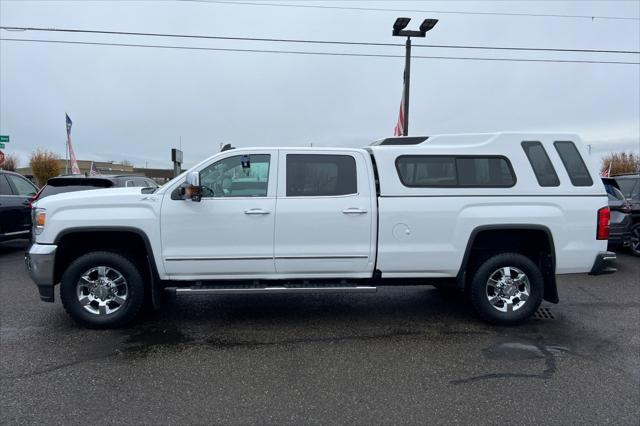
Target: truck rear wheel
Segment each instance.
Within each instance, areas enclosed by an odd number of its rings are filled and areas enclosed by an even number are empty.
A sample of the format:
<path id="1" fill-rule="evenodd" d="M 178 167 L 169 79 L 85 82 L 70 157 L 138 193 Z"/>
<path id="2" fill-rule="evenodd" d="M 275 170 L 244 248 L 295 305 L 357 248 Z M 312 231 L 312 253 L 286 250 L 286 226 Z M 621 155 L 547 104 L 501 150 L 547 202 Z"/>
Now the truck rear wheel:
<path id="1" fill-rule="evenodd" d="M 115 328 L 126 324 L 135 318 L 144 302 L 144 282 L 138 269 L 131 261 L 116 253 L 99 251 L 86 254 L 78 258 L 69 265 L 62 276 L 60 290 L 61 301 L 68 314 L 79 323 L 90 328 Z"/>
<path id="2" fill-rule="evenodd" d="M 517 253 L 503 253 L 491 257 L 481 264 L 474 274 L 470 289 L 471 302 L 478 313 L 484 320 L 497 324 L 512 324 L 520 322 L 530 317 L 538 308 L 542 301 L 544 288 L 543 277 L 540 270 L 534 262 L 525 256 Z"/>

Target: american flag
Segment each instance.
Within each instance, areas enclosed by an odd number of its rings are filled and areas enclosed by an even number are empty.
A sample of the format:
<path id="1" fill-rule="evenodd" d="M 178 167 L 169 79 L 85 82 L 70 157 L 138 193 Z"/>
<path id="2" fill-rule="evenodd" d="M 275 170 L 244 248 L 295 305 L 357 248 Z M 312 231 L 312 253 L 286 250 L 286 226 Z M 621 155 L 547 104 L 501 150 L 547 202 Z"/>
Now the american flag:
<path id="1" fill-rule="evenodd" d="M 611 171 L 611 167 L 612 163 L 611 161 L 607 170 L 603 170 L 601 174 L 601 177 L 610 177 Z"/>
<path id="2" fill-rule="evenodd" d="M 89 172 L 90 177 L 91 176 L 97 176 L 102 174 L 96 169 L 94 162 L 92 160 Z"/>
<path id="3" fill-rule="evenodd" d="M 72 126 L 72 122 L 69 116 L 65 113 L 66 118 L 67 140 L 67 144 L 70 158 L 71 162 L 71 168 L 72 174 L 80 174 L 80 170 L 78 166 L 76 157 L 72 146 L 71 139 L 70 135 Z"/>
<path id="4" fill-rule="evenodd" d="M 394 136 L 403 136 L 404 134 L 404 92 L 403 90 L 403 95 L 401 101 L 397 123 L 394 129 Z"/>

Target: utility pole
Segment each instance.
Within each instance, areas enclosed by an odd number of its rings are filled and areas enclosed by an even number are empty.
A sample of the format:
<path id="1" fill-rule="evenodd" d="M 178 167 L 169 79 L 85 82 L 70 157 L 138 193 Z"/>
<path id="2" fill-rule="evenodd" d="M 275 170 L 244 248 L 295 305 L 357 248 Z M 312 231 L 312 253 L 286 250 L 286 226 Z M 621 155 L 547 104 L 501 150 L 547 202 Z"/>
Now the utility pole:
<path id="1" fill-rule="evenodd" d="M 403 89 L 403 109 L 404 113 L 403 128 L 403 136 L 408 136 L 409 118 L 410 81 L 411 46 L 411 37 L 425 37 L 427 32 L 431 30 L 437 24 L 438 20 L 436 19 L 425 19 L 420 26 L 418 31 L 407 30 L 403 29 L 410 23 L 411 18 L 401 17 L 396 19 L 393 28 L 392 35 L 395 36 L 407 37 L 405 47 L 405 63 Z"/>
<path id="2" fill-rule="evenodd" d="M 181 150 L 180 149 L 172 148 L 171 151 L 171 159 L 173 163 L 174 169 L 174 177 L 178 176 L 181 172 L 181 166 L 183 159 L 183 154 Z"/>

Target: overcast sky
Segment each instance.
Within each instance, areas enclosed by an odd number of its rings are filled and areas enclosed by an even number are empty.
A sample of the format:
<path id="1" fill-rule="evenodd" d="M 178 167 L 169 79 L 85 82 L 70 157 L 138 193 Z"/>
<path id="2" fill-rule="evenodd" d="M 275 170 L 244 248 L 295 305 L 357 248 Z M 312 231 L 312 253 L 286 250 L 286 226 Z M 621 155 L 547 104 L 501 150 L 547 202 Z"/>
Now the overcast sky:
<path id="1" fill-rule="evenodd" d="M 170 167 L 170 147 L 177 147 L 181 136 L 186 166 L 217 152 L 222 141 L 237 146 L 363 146 L 376 139 L 391 135 L 398 115 L 404 62 L 402 58 L 348 57 L 162 49 L 0 41 L 0 133 L 12 137 L 5 152 L 18 153 L 24 166 L 31 151 L 42 146 L 65 156 L 65 111 L 73 120 L 72 138 L 78 159 L 130 161 L 139 166 Z M 412 12 L 327 9 L 189 1 L 143 2 L 111 1 L 24 1 L 0 0 L 0 25 L 229 36 L 403 43 L 390 32 L 396 16 L 414 17 L 410 26 L 417 27 L 424 17 L 441 20 L 425 39 L 413 43 L 623 50 L 640 51 L 640 1 L 439 2 L 391 1 L 347 2 L 308 1 L 302 4 L 390 9 L 415 9 L 441 12 Z M 412 66 L 410 134 L 485 132 L 507 130 L 576 132 L 593 147 L 594 158 L 609 150 L 640 150 L 640 65 L 627 65 L 414 59 Z M 72 40 L 145 44 L 404 55 L 404 47 L 335 46 L 57 33 L 0 31 L 1 38 Z M 414 55 L 589 60 L 640 62 L 638 54 L 531 52 L 414 48 Z M 441 11 L 494 12 L 628 17 L 636 19 L 600 19 L 464 14 L 446 14 Z M 271 0 L 269 4 L 292 4 L 282 0 Z"/>

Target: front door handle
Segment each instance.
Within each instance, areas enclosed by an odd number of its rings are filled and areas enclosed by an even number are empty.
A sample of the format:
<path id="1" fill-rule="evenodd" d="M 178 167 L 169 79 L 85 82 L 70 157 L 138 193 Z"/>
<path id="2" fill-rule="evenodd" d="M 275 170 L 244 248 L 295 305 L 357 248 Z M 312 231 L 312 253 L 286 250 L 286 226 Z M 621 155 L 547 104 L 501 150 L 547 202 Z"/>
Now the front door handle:
<path id="1" fill-rule="evenodd" d="M 263 209 L 255 208 L 251 208 L 253 209 L 245 210 L 244 212 L 245 214 L 250 215 L 266 215 L 270 213 L 269 211 Z"/>
<path id="2" fill-rule="evenodd" d="M 367 210 L 358 208 L 348 208 L 344 210 L 341 212 L 344 214 L 366 214 L 367 212 Z"/>

